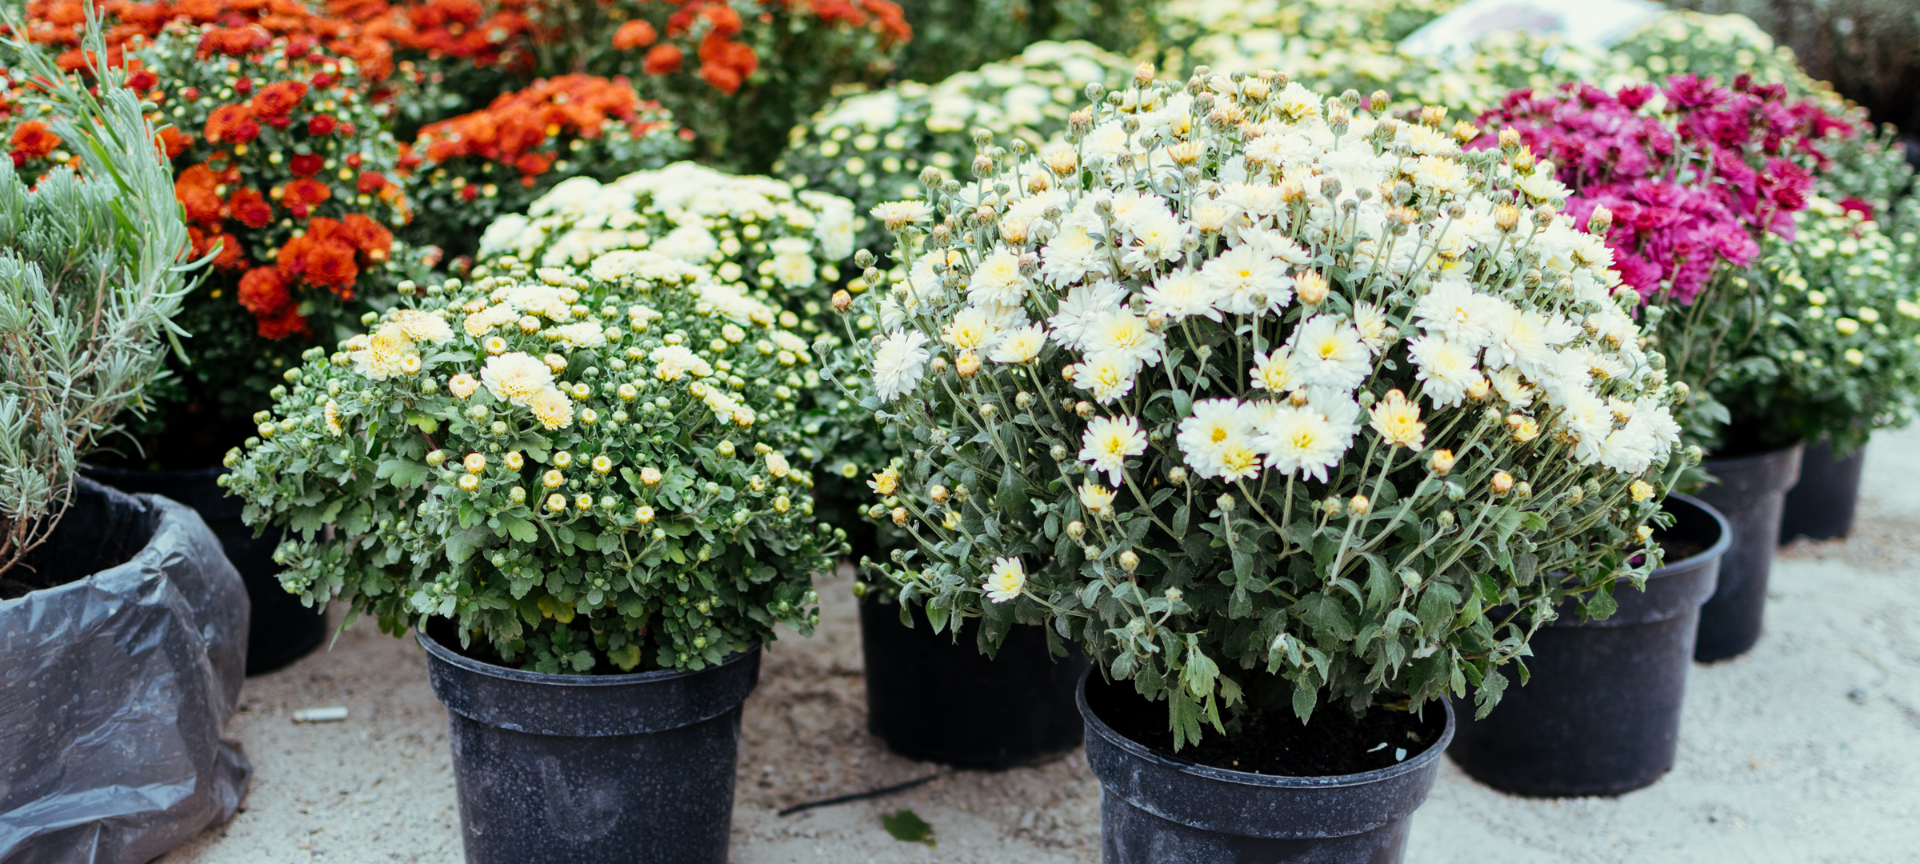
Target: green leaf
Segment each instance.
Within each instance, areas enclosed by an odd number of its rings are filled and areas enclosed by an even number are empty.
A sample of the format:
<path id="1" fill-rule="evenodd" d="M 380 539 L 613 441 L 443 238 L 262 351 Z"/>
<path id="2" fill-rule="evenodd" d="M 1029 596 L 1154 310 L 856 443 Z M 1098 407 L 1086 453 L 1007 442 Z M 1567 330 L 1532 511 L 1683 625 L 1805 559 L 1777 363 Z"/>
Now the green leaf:
<path id="1" fill-rule="evenodd" d="M 520 517 L 502 514 L 497 517 L 500 525 L 514 541 L 522 543 L 535 543 L 538 538 L 538 530 L 530 521 Z"/>
<path id="2" fill-rule="evenodd" d="M 404 459 L 390 458 L 380 462 L 376 469 L 376 478 L 388 480 L 392 485 L 403 487 L 417 486 L 431 476 L 432 470 L 424 464 Z"/>
<path id="3" fill-rule="evenodd" d="M 1317 689 L 1300 686 L 1296 686 L 1292 700 L 1293 709 L 1297 717 L 1304 722 L 1309 719 L 1317 703 L 1318 697 Z"/>
<path id="4" fill-rule="evenodd" d="M 883 814 L 881 818 L 883 827 L 894 839 L 905 842 L 922 842 L 931 847 L 936 846 L 932 826 L 911 810 L 904 809 L 890 814 Z"/>

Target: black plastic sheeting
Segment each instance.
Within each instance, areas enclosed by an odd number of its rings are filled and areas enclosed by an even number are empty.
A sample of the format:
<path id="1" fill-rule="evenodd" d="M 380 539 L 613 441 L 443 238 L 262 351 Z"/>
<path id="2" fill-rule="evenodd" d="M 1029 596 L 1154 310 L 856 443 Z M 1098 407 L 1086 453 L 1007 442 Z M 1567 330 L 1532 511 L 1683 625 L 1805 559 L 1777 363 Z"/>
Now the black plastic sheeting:
<path id="1" fill-rule="evenodd" d="M 237 744 L 222 742 L 221 731 L 236 705 L 243 679 L 249 607 L 241 578 L 225 558 L 217 539 L 193 510 L 161 497 L 127 495 L 82 478 L 72 505 L 47 543 L 5 574 L 0 603 L 0 862 L 7 864 L 144 864 L 234 814 L 253 770 Z"/>

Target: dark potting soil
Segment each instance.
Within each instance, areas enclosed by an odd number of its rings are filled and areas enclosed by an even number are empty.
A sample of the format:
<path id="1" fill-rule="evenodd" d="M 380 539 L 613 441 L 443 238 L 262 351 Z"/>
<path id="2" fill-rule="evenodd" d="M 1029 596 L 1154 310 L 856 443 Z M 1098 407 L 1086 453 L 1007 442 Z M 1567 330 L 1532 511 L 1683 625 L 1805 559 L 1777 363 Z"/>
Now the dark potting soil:
<path id="1" fill-rule="evenodd" d="M 1304 724 L 1290 711 L 1245 714 L 1238 731 L 1223 735 L 1204 725 L 1201 741 L 1175 752 L 1165 703 L 1150 704 L 1133 692 L 1129 684 L 1110 687 L 1096 677 L 1087 684 L 1088 702 L 1098 717 L 1116 732 L 1165 756 L 1227 770 L 1272 776 L 1309 777 L 1350 775 L 1388 768 L 1422 753 L 1445 732 L 1444 707 L 1429 703 L 1420 715 L 1377 705 L 1357 717 L 1341 708 L 1321 704 Z"/>
<path id="2" fill-rule="evenodd" d="M 1711 544 L 1699 542 L 1690 538 L 1677 538 L 1667 537 L 1656 531 L 1655 540 L 1665 552 L 1664 561 L 1666 565 L 1671 565 L 1704 552 L 1711 548 Z"/>

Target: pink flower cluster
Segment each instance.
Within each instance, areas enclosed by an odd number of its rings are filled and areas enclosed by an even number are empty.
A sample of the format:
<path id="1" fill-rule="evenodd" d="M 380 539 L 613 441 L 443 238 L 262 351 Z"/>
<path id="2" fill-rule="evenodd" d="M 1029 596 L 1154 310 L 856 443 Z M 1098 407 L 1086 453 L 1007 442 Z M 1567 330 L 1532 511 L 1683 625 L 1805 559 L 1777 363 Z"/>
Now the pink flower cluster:
<path id="1" fill-rule="evenodd" d="M 1573 191 L 1567 209 L 1578 224 L 1586 224 L 1596 207 L 1604 206 L 1614 215 L 1606 238 L 1622 276 L 1646 301 L 1658 297 L 1689 305 L 1720 266 L 1745 267 L 1759 254 L 1759 242 L 1768 231 L 1791 239 L 1794 213 L 1806 207 L 1806 197 L 1825 158 L 1813 144 L 1831 135 L 1851 136 L 1855 125 L 1806 101 L 1789 101 L 1781 85 L 1754 85 L 1742 75 L 1730 88 L 1690 75 L 1673 77 L 1663 89 L 1637 84 L 1612 93 L 1584 83 L 1568 84 L 1548 94 L 1519 89 L 1480 119 L 1493 132 L 1513 130 L 1536 157 L 1551 159 L 1557 179 Z M 1659 110 L 1648 107 L 1663 96 Z M 1490 135 L 1482 146 L 1495 146 Z"/>

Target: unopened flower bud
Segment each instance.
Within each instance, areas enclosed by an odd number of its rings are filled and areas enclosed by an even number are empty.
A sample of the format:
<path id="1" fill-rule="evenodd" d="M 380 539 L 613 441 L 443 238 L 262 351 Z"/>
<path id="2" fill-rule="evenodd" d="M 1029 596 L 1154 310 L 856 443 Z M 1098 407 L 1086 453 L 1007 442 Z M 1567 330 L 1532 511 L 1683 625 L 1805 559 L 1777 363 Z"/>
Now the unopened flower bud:
<path id="1" fill-rule="evenodd" d="M 1348 503 L 1348 509 L 1353 515 L 1360 516 L 1366 516 L 1370 511 L 1370 501 L 1365 495 L 1354 495 Z"/>
<path id="2" fill-rule="evenodd" d="M 1447 449 L 1440 449 L 1433 452 L 1430 462 L 1430 466 L 1433 472 L 1439 475 L 1444 476 L 1450 472 L 1455 464 L 1456 458 L 1453 452 Z"/>
<path id="3" fill-rule="evenodd" d="M 1144 87 L 1153 81 L 1156 71 L 1152 63 L 1143 61 L 1134 69 L 1133 80 L 1137 87 Z"/>
<path id="4" fill-rule="evenodd" d="M 1496 471 L 1491 479 L 1490 484 L 1493 494 L 1497 496 L 1506 494 L 1512 490 L 1515 482 L 1514 476 L 1504 471 Z"/>
<path id="5" fill-rule="evenodd" d="M 1129 549 L 1121 552 L 1118 559 L 1120 565 L 1126 572 L 1133 572 L 1137 567 L 1139 563 L 1139 556 L 1133 551 Z"/>
<path id="6" fill-rule="evenodd" d="M 1049 449 L 1049 455 L 1056 461 L 1060 461 L 1066 459 L 1068 454 L 1068 450 L 1064 445 L 1056 443 Z"/>
<path id="7" fill-rule="evenodd" d="M 1411 569 L 1403 569 L 1400 573 L 1400 579 L 1404 587 L 1410 591 L 1417 591 L 1422 583 L 1422 579 L 1419 573 Z"/>
<path id="8" fill-rule="evenodd" d="M 1522 498 L 1530 497 L 1533 491 L 1529 482 L 1525 481 L 1520 481 L 1515 484 L 1513 491 L 1516 496 Z"/>
<path id="9" fill-rule="evenodd" d="M 910 516 L 909 512 L 903 507 L 895 507 L 891 513 L 891 520 L 898 526 L 904 526 L 908 523 Z"/>
<path id="10" fill-rule="evenodd" d="M 930 500 L 937 504 L 943 504 L 949 499 L 949 491 L 947 487 L 943 485 L 934 485 L 929 492 L 929 496 Z"/>
<path id="11" fill-rule="evenodd" d="M 847 290 L 841 289 L 836 291 L 832 296 L 831 303 L 833 309 L 837 312 L 845 313 L 852 307 L 852 296 Z"/>
<path id="12" fill-rule="evenodd" d="M 991 420 L 998 414 L 997 404 L 989 402 L 981 405 L 979 409 L 980 416 L 985 420 Z"/>
<path id="13" fill-rule="evenodd" d="M 1235 504 L 1235 499 L 1231 493 L 1224 493 L 1216 499 L 1216 506 L 1222 513 L 1231 513 Z"/>
<path id="14" fill-rule="evenodd" d="M 1310 306 L 1319 304 L 1326 299 L 1330 289 L 1329 284 L 1325 277 L 1316 271 L 1309 270 L 1300 272 L 1296 277 L 1295 284 L 1296 293 L 1302 303 Z"/>
<path id="15" fill-rule="evenodd" d="M 1074 412 L 1083 419 L 1090 419 L 1094 412 L 1094 406 L 1089 401 L 1081 400 L 1074 405 Z"/>
<path id="16" fill-rule="evenodd" d="M 973 350 L 969 349 L 961 352 L 956 361 L 956 368 L 960 376 L 964 378 L 970 378 L 977 372 L 981 364 L 979 357 Z"/>
<path id="17" fill-rule="evenodd" d="M 1187 471 L 1182 467 L 1176 466 L 1169 471 L 1168 478 L 1170 483 L 1177 486 L 1185 484 L 1188 478 Z"/>

